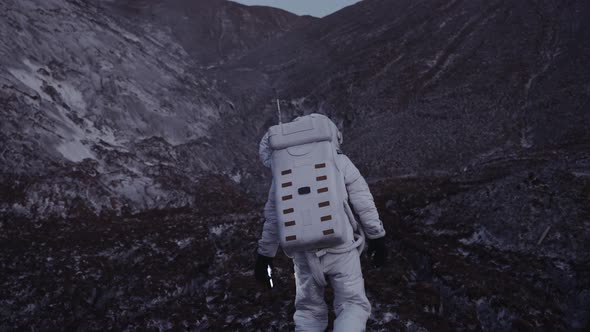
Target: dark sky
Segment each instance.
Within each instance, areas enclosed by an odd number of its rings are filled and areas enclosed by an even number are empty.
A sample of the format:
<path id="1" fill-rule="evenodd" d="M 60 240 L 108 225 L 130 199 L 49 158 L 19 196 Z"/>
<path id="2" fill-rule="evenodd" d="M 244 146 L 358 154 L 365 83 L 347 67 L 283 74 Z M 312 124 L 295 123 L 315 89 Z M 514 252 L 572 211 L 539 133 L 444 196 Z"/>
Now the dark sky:
<path id="1" fill-rule="evenodd" d="M 342 8 L 360 1 L 361 0 L 230 0 L 247 5 L 260 5 L 276 7 L 292 12 L 299 15 L 310 15 L 318 17 L 322 17 L 330 14 Z"/>

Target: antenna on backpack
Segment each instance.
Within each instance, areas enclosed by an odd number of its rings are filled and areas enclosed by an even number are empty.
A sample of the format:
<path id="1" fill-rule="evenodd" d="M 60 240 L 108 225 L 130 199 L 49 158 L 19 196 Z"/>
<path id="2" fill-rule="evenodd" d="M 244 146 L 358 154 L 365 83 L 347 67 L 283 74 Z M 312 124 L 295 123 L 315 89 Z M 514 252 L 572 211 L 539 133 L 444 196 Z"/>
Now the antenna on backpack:
<path id="1" fill-rule="evenodd" d="M 280 125 L 282 125 L 282 119 L 280 105 L 280 101 L 278 97 L 278 94 L 276 89 L 273 89 L 275 93 L 276 102 L 278 114 L 278 120 Z"/>
<path id="2" fill-rule="evenodd" d="M 279 124 L 281 124 L 282 123 L 281 112 L 279 99 L 278 98 L 276 99 L 278 114 Z"/>

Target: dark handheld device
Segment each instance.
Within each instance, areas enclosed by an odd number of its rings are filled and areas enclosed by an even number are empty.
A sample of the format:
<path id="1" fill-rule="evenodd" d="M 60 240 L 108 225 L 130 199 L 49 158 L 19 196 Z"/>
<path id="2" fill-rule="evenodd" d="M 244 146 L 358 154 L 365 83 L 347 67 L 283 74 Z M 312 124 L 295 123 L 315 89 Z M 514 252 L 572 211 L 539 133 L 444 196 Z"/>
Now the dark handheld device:
<path id="1" fill-rule="evenodd" d="M 272 278 L 272 269 L 270 265 L 267 266 L 267 268 L 268 284 L 269 289 L 273 289 L 274 286 Z"/>

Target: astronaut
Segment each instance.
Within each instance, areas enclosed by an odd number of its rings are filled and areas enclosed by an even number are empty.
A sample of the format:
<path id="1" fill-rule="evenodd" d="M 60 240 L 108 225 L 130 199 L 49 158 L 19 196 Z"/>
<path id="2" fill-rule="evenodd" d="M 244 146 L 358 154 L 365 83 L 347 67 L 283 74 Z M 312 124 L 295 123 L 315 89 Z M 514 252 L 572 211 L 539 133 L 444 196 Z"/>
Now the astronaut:
<path id="1" fill-rule="evenodd" d="M 287 254 L 293 258 L 296 283 L 296 292 L 294 320 L 296 326 L 295 331 L 325 331 L 328 324 L 328 309 L 324 299 L 324 289 L 329 283 L 334 291 L 334 309 L 336 316 L 334 323 L 334 332 L 349 332 L 365 331 L 366 322 L 371 312 L 371 306 L 366 296 L 360 261 L 360 255 L 364 246 L 344 244 L 337 247 L 323 250 L 300 251 Z M 374 265 L 379 267 L 384 264 L 386 252 L 384 240 L 385 232 L 366 181 L 348 157 L 340 152 L 339 148 L 342 141 L 342 135 L 331 120 L 332 141 L 336 146 L 338 153 L 335 157 L 335 161 L 344 178 L 344 182 L 350 204 L 360 220 L 360 232 L 362 239 L 367 238 L 369 255 Z M 272 266 L 272 262 L 280 244 L 275 203 L 275 186 L 273 181 L 264 210 L 265 220 L 261 238 L 258 243 L 258 255 L 255 267 L 255 278 L 266 285 L 269 281 L 267 269 Z M 268 133 L 262 138 L 259 149 L 260 158 L 266 167 L 270 167 L 272 151 L 269 146 Z M 347 222 L 348 232 L 353 232 L 352 225 Z M 326 116 L 317 114 L 311 116 Z"/>

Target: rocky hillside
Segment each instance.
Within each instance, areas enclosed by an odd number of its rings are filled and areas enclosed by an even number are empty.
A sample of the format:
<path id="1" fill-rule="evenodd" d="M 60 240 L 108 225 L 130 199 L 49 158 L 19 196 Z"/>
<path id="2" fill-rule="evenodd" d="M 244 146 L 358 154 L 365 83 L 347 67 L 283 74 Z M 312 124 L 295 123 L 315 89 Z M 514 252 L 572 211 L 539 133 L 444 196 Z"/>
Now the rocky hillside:
<path id="1" fill-rule="evenodd" d="M 0 174 L 3 186 L 0 210 L 4 213 L 40 218 L 105 213 L 119 213 L 196 205 L 200 179 L 206 174 L 224 174 L 229 182 L 238 183 L 249 176 L 243 172 L 244 165 L 252 165 L 256 148 L 240 149 L 240 133 L 226 136 L 227 128 L 240 128 L 241 124 L 233 120 L 236 110 L 232 102 L 199 69 L 213 58 L 219 61 L 242 52 L 259 40 L 269 39 L 287 30 L 300 18 L 282 11 L 265 8 L 252 8 L 224 1 L 134 2 L 103 2 L 92 4 L 81 1 L 54 0 L 41 3 L 33 1 L 6 1 L 1 4 L 1 19 L 0 67 L 2 118 L 2 160 Z M 156 11 L 161 15 L 151 19 L 151 11 Z M 182 20 L 175 19 L 183 12 Z"/>
<path id="2" fill-rule="evenodd" d="M 260 94 L 260 84 L 253 83 L 265 77 L 269 97 L 260 101 L 267 103 L 275 87 L 291 107 L 303 113 L 318 110 L 334 116 L 343 124 L 347 152 L 362 165 L 365 173 L 376 177 L 416 173 L 453 172 L 507 153 L 557 148 L 590 142 L 588 107 L 590 72 L 585 64 L 590 60 L 590 27 L 585 19 L 590 15 L 590 6 L 584 1 L 555 2 L 537 1 L 428 1 L 368 0 L 344 9 L 258 48 L 235 63 L 234 77 L 249 83 Z M 263 116 L 269 121 L 275 116 L 270 110 Z M 248 71 L 260 71 L 265 75 L 241 74 Z M 232 82 L 228 88 L 248 86 Z"/>
<path id="3" fill-rule="evenodd" d="M 368 324 L 369 331 L 583 331 L 589 328 L 590 283 L 588 252 L 589 182 L 558 170 L 547 172 L 533 160 L 523 160 L 517 165 L 498 164 L 459 178 L 440 177 L 393 179 L 371 185 L 387 232 L 388 264 L 382 269 L 372 268 L 364 256 L 362 260 L 367 293 L 374 310 Z M 177 330 L 272 331 L 292 330 L 294 284 L 292 262 L 280 253 L 275 260 L 275 288 L 271 293 L 254 281 L 252 268 L 262 223 L 260 207 L 226 189 L 202 205 L 210 207 L 200 211 L 177 209 L 118 217 L 92 219 L 52 220 L 35 223 L 20 218 L 0 222 L 0 283 L 5 286 L 0 291 L 0 330 L 37 329 L 159 331 Z M 561 210 L 568 210 L 573 223 L 560 222 Z M 332 302 L 333 292 L 328 288 L 327 299 Z M 542 239 L 547 225 L 553 226 Z M 569 155 L 574 161 L 581 156 Z"/>
<path id="4" fill-rule="evenodd" d="M 187 52 L 201 65 L 211 67 L 216 65 L 241 56 L 251 49 L 266 41 L 273 40 L 289 31 L 305 25 L 315 20 L 312 16 L 298 16 L 282 10 L 270 7 L 248 6 L 225 0 L 198 0 L 194 1 L 180 0 L 167 1 L 163 0 L 152 1 L 148 0 L 125 0 L 123 1 L 103 1 L 105 8 L 111 10 L 125 17 L 162 27 L 166 27 Z"/>

